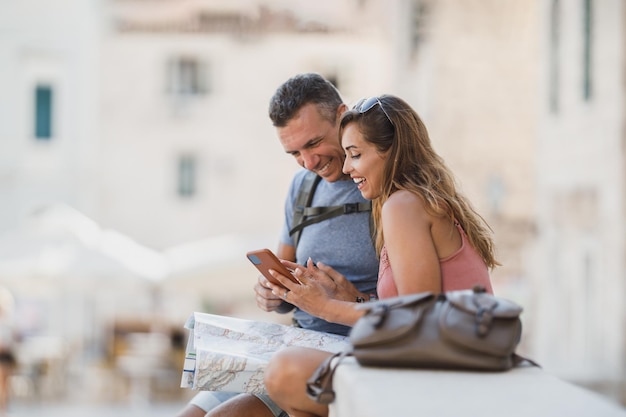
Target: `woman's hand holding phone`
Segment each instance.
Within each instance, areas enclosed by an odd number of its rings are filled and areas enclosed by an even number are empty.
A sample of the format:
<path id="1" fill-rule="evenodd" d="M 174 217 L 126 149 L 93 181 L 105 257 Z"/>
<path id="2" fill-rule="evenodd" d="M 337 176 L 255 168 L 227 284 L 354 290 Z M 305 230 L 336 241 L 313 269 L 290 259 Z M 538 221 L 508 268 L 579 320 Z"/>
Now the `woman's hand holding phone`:
<path id="1" fill-rule="evenodd" d="M 332 268 L 320 263 L 318 268 L 310 258 L 304 267 L 296 263 L 284 260 L 280 261 L 270 250 L 265 249 L 249 252 L 248 257 L 268 281 L 261 284 L 270 288 L 273 294 L 279 297 L 287 303 L 294 305 L 310 314 L 326 320 L 348 325 L 352 325 L 357 317 L 350 313 L 345 319 L 339 312 L 346 307 L 346 301 L 350 305 L 356 301 L 355 293 L 360 294 L 353 285 L 340 274 Z"/>
<path id="2" fill-rule="evenodd" d="M 261 249 L 248 252 L 246 255 L 250 261 L 268 281 L 276 285 L 282 285 L 270 272 L 271 269 L 295 283 L 299 283 L 293 275 L 291 270 L 280 261 L 273 252 L 268 249 Z M 292 264 L 297 266 L 297 264 L 290 263 Z"/>

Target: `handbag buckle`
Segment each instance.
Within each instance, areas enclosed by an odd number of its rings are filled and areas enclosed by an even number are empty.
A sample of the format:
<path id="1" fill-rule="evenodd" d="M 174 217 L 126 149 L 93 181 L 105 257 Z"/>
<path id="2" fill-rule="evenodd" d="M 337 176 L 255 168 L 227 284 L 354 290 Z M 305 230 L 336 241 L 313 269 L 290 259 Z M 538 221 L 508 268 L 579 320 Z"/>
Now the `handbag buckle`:
<path id="1" fill-rule="evenodd" d="M 480 291 L 480 287 L 476 286 L 474 289 L 473 303 L 477 308 L 475 319 L 475 330 L 478 337 L 485 337 L 489 332 L 493 318 L 493 312 L 498 304 L 496 300 L 482 296 L 486 292 Z"/>
<path id="2" fill-rule="evenodd" d="M 483 308 L 481 307 L 476 314 L 475 323 L 476 334 L 480 337 L 485 337 L 489 332 L 491 323 L 493 319 L 492 309 Z"/>
<path id="3" fill-rule="evenodd" d="M 387 315 L 389 310 L 389 306 L 385 304 L 381 304 L 376 306 L 370 310 L 370 314 L 368 315 L 372 325 L 377 328 L 381 325 Z"/>

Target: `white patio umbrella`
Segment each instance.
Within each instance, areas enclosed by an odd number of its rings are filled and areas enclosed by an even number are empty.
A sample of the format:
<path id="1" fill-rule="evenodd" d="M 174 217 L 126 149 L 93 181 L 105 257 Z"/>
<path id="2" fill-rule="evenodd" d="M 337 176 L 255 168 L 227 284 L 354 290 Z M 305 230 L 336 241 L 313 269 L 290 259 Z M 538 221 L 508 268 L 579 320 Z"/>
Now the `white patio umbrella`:
<path id="1" fill-rule="evenodd" d="M 24 218 L 15 228 L 0 235 L 0 284 L 4 285 L 14 293 L 18 302 L 29 311 L 16 319 L 29 322 L 24 326 L 28 332 L 49 335 L 72 344 L 72 349 L 80 350 L 84 347 L 104 340 L 107 331 L 106 327 L 119 318 L 150 318 L 158 306 L 158 284 L 170 273 L 167 262 L 160 252 L 141 245 L 129 237 L 117 231 L 103 229 L 93 220 L 67 205 L 55 204 L 40 208 Z"/>
<path id="2" fill-rule="evenodd" d="M 159 252 L 141 245 L 129 237 L 117 231 L 103 229 L 94 221 L 78 211 L 66 205 L 56 204 L 43 207 L 37 210 L 24 219 L 18 227 L 0 235 L 0 281 L 27 276 L 67 276 L 80 278 L 101 277 L 127 279 L 131 277 L 154 282 L 164 279 L 170 272 L 166 260 Z M 93 281 L 86 284 L 93 285 Z"/>

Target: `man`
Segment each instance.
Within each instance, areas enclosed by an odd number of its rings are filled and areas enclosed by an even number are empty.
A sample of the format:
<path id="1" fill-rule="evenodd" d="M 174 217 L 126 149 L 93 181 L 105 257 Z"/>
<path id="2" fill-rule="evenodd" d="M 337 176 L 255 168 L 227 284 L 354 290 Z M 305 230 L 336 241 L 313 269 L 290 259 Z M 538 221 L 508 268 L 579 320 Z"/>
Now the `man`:
<path id="1" fill-rule="evenodd" d="M 285 222 L 276 254 L 279 258 L 294 261 L 303 265 L 310 259 L 331 266 L 350 281 L 358 291 L 354 297 L 369 299 L 369 295 L 375 292 L 378 268 L 378 261 L 371 239 L 369 211 L 354 212 L 311 224 L 302 229 L 297 245 L 289 231 L 293 228 L 293 214 L 300 188 L 308 172 L 315 172 L 321 179 L 314 192 L 311 206 L 324 207 L 366 202 L 353 182 L 342 172 L 345 155 L 339 141 L 338 130 L 340 117 L 347 108 L 335 87 L 318 74 L 308 73 L 294 76 L 281 85 L 270 100 L 269 114 L 284 150 L 295 158 L 304 169 L 296 173 L 292 181 L 285 204 Z M 203 391 L 191 400 L 178 417 L 227 416 L 262 416 L 269 417 L 288 416 L 266 396 Z M 255 288 L 257 304 L 262 310 L 282 313 L 291 312 L 294 308 L 273 294 L 266 284 L 265 278 L 260 276 Z M 303 328 L 345 335 L 350 331 L 348 327 L 328 322 L 296 309 L 293 314 L 294 324 Z"/>

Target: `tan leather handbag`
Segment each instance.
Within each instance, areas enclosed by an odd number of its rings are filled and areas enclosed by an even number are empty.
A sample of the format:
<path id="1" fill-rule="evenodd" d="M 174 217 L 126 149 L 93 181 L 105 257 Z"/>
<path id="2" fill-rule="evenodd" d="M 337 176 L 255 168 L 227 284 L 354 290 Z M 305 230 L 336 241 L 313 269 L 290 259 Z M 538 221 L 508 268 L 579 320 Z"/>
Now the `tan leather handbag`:
<path id="1" fill-rule="evenodd" d="M 331 366 L 332 359 L 337 356 L 354 356 L 361 365 L 370 366 L 453 369 L 484 371 L 506 371 L 525 359 L 514 353 L 520 340 L 522 328 L 520 317 L 522 308 L 515 303 L 489 294 L 480 286 L 472 290 L 454 291 L 443 294 L 423 293 L 402 296 L 363 304 L 356 307 L 367 311 L 352 328 L 349 338 L 352 346 L 350 351 L 342 352 L 331 357 L 319 367 L 307 382 L 307 392 L 310 397 L 321 403 L 333 402 L 332 377 L 336 364 Z"/>

